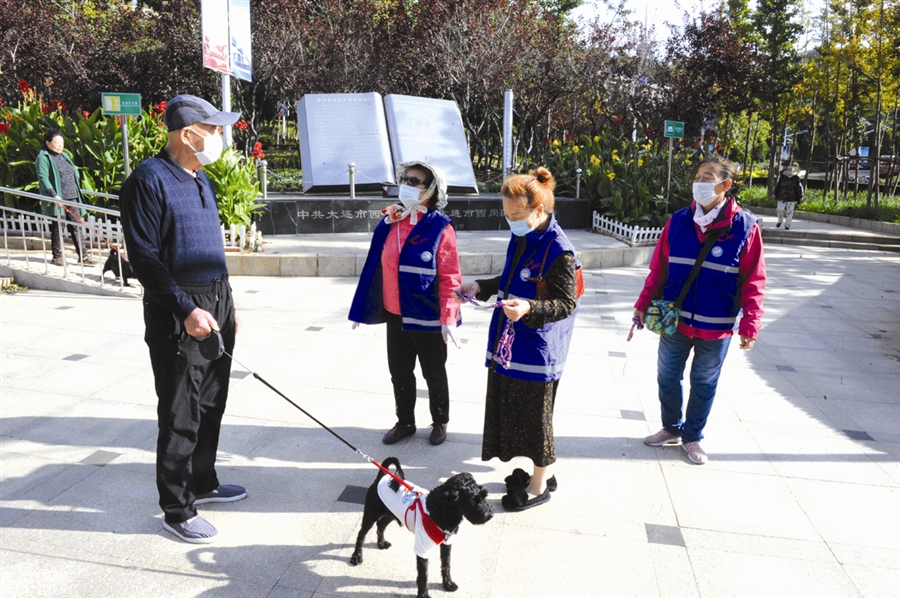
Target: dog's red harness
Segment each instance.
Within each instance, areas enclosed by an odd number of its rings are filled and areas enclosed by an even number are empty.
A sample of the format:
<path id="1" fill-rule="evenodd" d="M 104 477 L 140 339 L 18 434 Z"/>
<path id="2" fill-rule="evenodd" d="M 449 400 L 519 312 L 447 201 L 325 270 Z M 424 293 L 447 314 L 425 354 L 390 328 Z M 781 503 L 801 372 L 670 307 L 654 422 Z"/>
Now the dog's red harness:
<path id="1" fill-rule="evenodd" d="M 421 499 L 421 495 L 417 495 L 414 501 L 407 509 L 404 519 L 405 520 L 410 511 L 413 511 L 413 517 L 421 516 L 423 528 L 430 540 L 436 544 L 441 544 L 448 540 L 453 535 L 452 532 L 446 532 L 437 525 L 424 510 Z M 408 529 L 413 530 L 414 525 L 411 527 L 407 525 Z"/>

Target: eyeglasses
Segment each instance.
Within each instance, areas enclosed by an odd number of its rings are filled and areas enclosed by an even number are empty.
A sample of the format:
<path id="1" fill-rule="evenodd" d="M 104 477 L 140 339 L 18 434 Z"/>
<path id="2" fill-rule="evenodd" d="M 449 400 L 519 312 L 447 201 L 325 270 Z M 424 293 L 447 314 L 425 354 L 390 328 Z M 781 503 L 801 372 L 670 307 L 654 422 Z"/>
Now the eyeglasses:
<path id="1" fill-rule="evenodd" d="M 429 182 L 426 181 L 413 176 L 408 176 L 404 175 L 400 177 L 400 183 L 407 184 L 414 186 L 428 186 Z"/>

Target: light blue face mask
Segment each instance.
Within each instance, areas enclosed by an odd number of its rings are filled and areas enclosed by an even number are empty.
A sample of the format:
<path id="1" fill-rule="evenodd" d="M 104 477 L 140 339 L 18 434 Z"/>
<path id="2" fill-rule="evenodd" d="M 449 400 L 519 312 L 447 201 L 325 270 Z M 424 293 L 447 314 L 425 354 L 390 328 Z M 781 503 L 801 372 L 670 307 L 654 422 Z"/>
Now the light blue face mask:
<path id="1" fill-rule="evenodd" d="M 517 236 L 524 236 L 533 231 L 535 228 L 528 225 L 528 219 L 534 214 L 533 210 L 525 220 L 511 220 L 506 218 L 512 233 Z"/>

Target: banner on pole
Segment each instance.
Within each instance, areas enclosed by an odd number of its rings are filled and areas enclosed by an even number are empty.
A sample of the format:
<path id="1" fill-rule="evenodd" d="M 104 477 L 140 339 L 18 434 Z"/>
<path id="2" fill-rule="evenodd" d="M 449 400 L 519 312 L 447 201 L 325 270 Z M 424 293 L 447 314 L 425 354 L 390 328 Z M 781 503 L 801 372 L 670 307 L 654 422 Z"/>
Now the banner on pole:
<path id="1" fill-rule="evenodd" d="M 230 0 L 229 7 L 230 53 L 232 75 L 248 82 L 252 80 L 250 5 L 250 0 Z"/>
<path id="2" fill-rule="evenodd" d="M 203 42 L 202 48 L 203 66 L 222 73 L 230 74 L 229 53 L 230 44 L 229 27 L 229 12 L 226 4 L 219 0 L 201 0 L 201 19 Z"/>
<path id="3" fill-rule="evenodd" d="M 201 18 L 203 42 L 203 66 L 224 74 L 248 81 L 252 80 L 250 0 L 201 0 Z"/>

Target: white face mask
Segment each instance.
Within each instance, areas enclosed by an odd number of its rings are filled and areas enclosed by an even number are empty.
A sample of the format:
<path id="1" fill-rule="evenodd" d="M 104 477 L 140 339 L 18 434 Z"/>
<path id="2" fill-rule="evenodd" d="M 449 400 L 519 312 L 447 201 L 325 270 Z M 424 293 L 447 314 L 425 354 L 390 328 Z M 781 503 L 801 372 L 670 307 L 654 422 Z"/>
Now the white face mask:
<path id="1" fill-rule="evenodd" d="M 401 184 L 399 187 L 399 192 L 398 196 L 404 207 L 408 209 L 420 203 L 420 191 L 418 188 L 405 184 Z"/>
<path id="2" fill-rule="evenodd" d="M 714 204 L 720 195 L 715 191 L 715 186 L 720 183 L 694 182 L 692 189 L 693 199 L 704 208 Z"/>
<path id="3" fill-rule="evenodd" d="M 206 166 L 218 160 L 223 150 L 223 141 L 222 136 L 217 133 L 208 136 L 204 136 L 192 129 L 188 129 L 204 139 L 204 147 L 202 151 L 195 151 L 195 156 L 202 166 Z M 193 150 L 194 148 L 192 145 L 188 144 Z"/>

